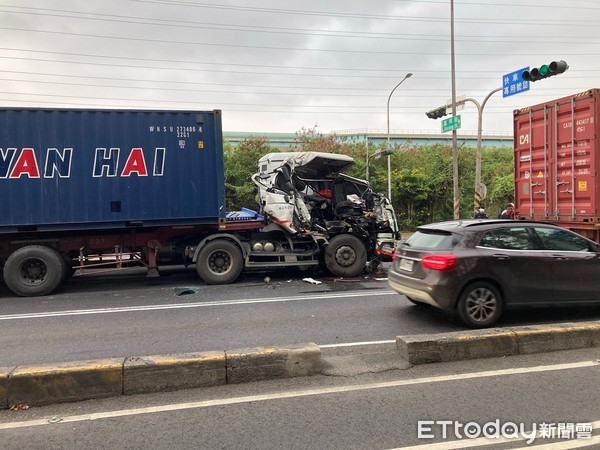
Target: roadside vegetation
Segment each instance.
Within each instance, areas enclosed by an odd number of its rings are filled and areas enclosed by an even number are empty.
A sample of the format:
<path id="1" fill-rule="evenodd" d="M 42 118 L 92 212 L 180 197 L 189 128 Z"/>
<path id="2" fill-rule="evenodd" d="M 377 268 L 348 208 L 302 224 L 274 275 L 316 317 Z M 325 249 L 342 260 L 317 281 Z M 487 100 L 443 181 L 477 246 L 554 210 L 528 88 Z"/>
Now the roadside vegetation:
<path id="1" fill-rule="evenodd" d="M 391 182 L 392 202 L 402 230 L 414 230 L 419 224 L 452 219 L 453 215 L 452 149 L 449 145 L 434 144 L 424 146 L 410 145 L 396 146 L 391 157 Z M 256 172 L 258 159 L 269 152 L 277 152 L 266 137 L 255 137 L 244 140 L 235 148 L 226 141 L 224 147 L 225 179 L 227 206 L 228 210 L 236 210 L 242 207 L 258 209 L 256 189 L 250 179 L 251 175 Z M 514 177 L 513 170 L 513 152 L 511 147 L 487 148 L 482 149 L 482 182 L 487 186 L 487 196 L 482 202 L 488 217 L 495 218 L 507 202 L 513 202 Z M 314 128 L 297 131 L 293 151 L 320 151 L 345 154 L 353 157 L 356 163 L 347 174 L 364 180 L 366 173 L 366 143 L 339 142 L 333 135 L 322 135 Z M 475 148 L 459 148 L 459 171 L 460 213 L 462 218 L 472 218 L 474 209 Z M 387 156 L 371 158 L 369 166 L 369 180 L 376 191 L 387 193 Z M 372 145 L 368 146 L 370 156 L 383 149 Z"/>

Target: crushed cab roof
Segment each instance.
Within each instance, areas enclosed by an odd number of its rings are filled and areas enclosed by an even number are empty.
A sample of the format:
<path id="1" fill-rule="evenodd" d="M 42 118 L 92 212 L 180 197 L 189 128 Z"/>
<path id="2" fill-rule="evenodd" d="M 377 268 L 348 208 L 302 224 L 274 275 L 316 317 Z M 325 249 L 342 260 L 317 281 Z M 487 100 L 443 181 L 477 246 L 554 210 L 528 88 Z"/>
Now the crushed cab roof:
<path id="1" fill-rule="evenodd" d="M 323 178 L 330 175 L 342 172 L 354 164 L 354 159 L 346 155 L 321 152 L 283 152 L 279 153 L 270 153 L 263 156 L 259 161 L 259 165 L 266 162 L 271 164 L 280 161 L 281 165 L 289 161 L 292 165 L 297 175 L 307 178 Z"/>

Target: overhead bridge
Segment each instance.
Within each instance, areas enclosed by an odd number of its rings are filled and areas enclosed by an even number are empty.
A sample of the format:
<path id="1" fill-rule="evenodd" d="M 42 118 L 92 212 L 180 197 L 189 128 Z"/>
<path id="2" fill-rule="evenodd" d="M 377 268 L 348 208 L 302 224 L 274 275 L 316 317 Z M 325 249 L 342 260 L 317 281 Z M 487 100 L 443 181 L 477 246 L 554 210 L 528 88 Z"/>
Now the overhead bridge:
<path id="1" fill-rule="evenodd" d="M 392 146 L 422 146 L 436 144 L 443 144 L 452 145 L 452 134 L 425 130 L 391 130 L 390 135 L 390 142 Z M 296 146 L 297 135 L 293 133 L 242 132 L 224 132 L 224 137 L 234 148 L 247 138 L 267 138 L 271 146 L 283 150 L 289 150 Z M 330 132 L 340 142 L 355 143 L 368 142 L 370 146 L 376 147 L 387 143 L 387 131 L 381 130 L 350 129 Z M 485 133 L 482 137 L 482 148 L 499 147 L 512 147 L 513 141 L 513 134 L 497 132 L 498 133 Z M 459 131 L 457 137 L 458 146 L 475 148 L 477 143 L 477 131 Z"/>

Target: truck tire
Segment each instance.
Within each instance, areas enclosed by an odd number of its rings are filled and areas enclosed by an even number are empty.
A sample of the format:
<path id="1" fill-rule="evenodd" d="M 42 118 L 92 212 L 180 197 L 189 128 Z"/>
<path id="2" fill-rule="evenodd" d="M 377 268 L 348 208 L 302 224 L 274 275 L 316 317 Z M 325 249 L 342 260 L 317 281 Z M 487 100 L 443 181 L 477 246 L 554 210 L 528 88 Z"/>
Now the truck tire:
<path id="1" fill-rule="evenodd" d="M 358 238 L 352 235 L 346 234 L 342 234 L 333 237 L 325 248 L 324 262 L 326 267 L 334 276 L 347 277 L 353 277 L 359 275 L 364 271 L 367 258 L 367 253 L 364 243 Z"/>
<path id="2" fill-rule="evenodd" d="M 234 282 L 238 277 L 242 271 L 244 265 L 241 251 L 236 244 L 228 240 L 222 239 L 218 239 L 207 243 L 200 251 L 196 263 L 196 269 L 199 276 L 208 284 L 228 284 Z"/>
<path id="3" fill-rule="evenodd" d="M 14 252 L 7 258 L 3 271 L 4 279 L 9 289 L 18 296 L 30 297 L 47 295 L 56 289 L 64 279 L 65 263 L 63 258 L 59 252 L 49 247 L 37 245 L 30 245 L 19 249 Z"/>

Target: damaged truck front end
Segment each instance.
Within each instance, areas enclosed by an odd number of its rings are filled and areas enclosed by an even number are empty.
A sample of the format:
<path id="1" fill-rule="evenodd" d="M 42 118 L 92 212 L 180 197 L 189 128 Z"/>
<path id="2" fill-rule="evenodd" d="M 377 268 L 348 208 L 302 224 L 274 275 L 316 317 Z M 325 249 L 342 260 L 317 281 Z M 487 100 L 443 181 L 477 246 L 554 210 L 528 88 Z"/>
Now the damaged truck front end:
<path id="1" fill-rule="evenodd" d="M 276 230 L 287 235 L 287 240 L 291 245 L 309 240 L 320 248 L 319 261 L 332 275 L 347 277 L 357 276 L 366 269 L 375 270 L 381 261 L 387 259 L 386 252 L 379 251 L 383 245 L 393 249 L 398 230 L 395 215 L 390 202 L 384 195 L 373 191 L 368 182 L 341 173 L 355 163 L 352 157 L 344 155 L 316 152 L 293 152 L 289 153 L 270 153 L 259 160 L 259 171 L 251 178 L 258 188 L 260 208 L 268 223 L 264 231 L 272 232 Z"/>

